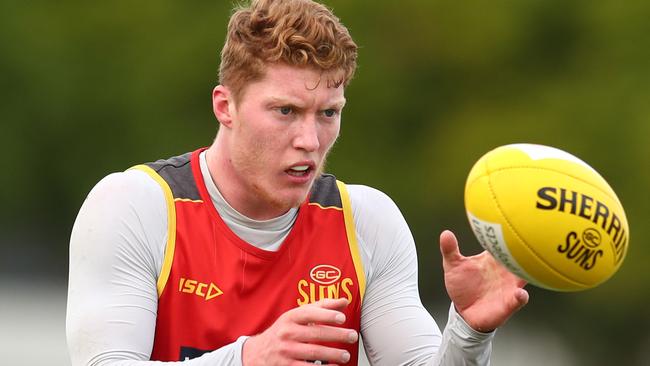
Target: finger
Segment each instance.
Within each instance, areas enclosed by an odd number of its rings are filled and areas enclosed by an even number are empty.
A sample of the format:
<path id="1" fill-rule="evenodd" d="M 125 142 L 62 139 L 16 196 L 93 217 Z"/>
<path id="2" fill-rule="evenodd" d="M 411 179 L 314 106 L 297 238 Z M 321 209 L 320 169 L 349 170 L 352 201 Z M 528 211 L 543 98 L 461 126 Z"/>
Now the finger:
<path id="1" fill-rule="evenodd" d="M 316 306 L 328 309 L 337 310 L 343 310 L 350 302 L 345 298 L 331 299 L 327 298 L 322 300 L 321 300 L 312 304 L 312 306 Z"/>
<path id="2" fill-rule="evenodd" d="M 311 323 L 328 324 L 338 325 L 344 323 L 346 319 L 345 314 L 340 311 L 321 307 L 322 304 L 315 304 L 307 305 L 296 308 L 286 313 L 290 320 L 299 324 L 306 325 Z"/>
<path id="3" fill-rule="evenodd" d="M 327 362 L 328 364 L 337 363 L 345 364 L 350 360 L 351 356 L 349 352 L 344 350 L 316 344 L 302 343 L 294 343 L 287 351 L 287 356 L 292 359 L 310 361 L 314 361 L 318 360 Z"/>
<path id="4" fill-rule="evenodd" d="M 302 326 L 296 330 L 296 336 L 295 340 L 303 342 L 330 342 L 347 343 L 351 344 L 357 342 L 358 338 L 358 333 L 354 330 L 345 328 L 323 325 L 317 324 L 315 325 Z"/>
<path id="5" fill-rule="evenodd" d="M 511 299 L 510 306 L 512 310 L 512 312 L 516 312 L 522 308 L 527 304 L 529 300 L 529 295 L 528 293 L 525 289 L 519 288 L 517 289 L 516 289 L 514 294 Z"/>
<path id="6" fill-rule="evenodd" d="M 520 305 L 519 309 L 520 308 L 524 306 L 528 303 L 529 299 L 529 293 L 525 289 L 521 288 L 516 291 L 515 296 Z"/>
<path id="7" fill-rule="evenodd" d="M 443 261 L 450 263 L 450 264 L 459 261 L 462 257 L 461 253 L 460 253 L 457 240 L 455 236 L 452 232 L 448 230 L 444 230 L 440 236 L 440 248 L 443 259 Z"/>

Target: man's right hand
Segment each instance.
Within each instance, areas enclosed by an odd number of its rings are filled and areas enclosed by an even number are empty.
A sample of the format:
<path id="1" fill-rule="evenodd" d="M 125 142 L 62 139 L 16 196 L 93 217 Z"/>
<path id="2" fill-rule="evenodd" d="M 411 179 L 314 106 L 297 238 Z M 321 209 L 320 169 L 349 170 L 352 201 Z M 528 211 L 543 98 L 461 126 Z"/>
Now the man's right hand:
<path id="1" fill-rule="evenodd" d="M 306 360 L 320 360 L 329 365 L 344 364 L 350 360 L 350 354 L 345 350 L 324 346 L 317 343 L 325 342 L 346 343 L 351 344 L 357 342 L 359 336 L 355 330 L 340 327 L 345 321 L 345 316 L 341 311 L 349 304 L 346 299 L 326 299 L 315 303 L 306 305 L 290 310 L 283 314 L 267 329 L 263 333 L 249 338 L 243 345 L 243 366 L 252 366 L 265 365 L 269 366 L 280 365 L 295 365 L 314 366 Z"/>

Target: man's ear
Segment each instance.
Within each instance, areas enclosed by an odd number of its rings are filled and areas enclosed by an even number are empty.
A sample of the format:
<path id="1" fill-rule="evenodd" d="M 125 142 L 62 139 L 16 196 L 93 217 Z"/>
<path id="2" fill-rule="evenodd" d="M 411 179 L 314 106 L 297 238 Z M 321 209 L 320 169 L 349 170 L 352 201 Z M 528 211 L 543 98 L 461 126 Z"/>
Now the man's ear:
<path id="1" fill-rule="evenodd" d="M 219 85 L 214 88 L 212 95 L 212 99 L 213 111 L 215 116 L 222 126 L 229 128 L 231 127 L 233 119 L 232 113 L 233 113 L 235 109 L 234 102 L 232 94 L 228 88 L 222 85 Z"/>

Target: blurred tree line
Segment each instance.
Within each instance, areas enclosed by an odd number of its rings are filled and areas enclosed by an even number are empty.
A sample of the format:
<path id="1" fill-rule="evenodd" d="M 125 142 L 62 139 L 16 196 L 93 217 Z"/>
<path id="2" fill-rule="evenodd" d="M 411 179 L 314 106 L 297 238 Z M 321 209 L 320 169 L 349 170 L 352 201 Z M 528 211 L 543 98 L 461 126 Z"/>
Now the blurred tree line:
<path id="1" fill-rule="evenodd" d="M 426 304 L 444 304 L 448 301 L 443 288 L 436 236 L 444 227 L 456 230 L 465 254 L 479 251 L 464 214 L 463 193 L 465 178 L 475 160 L 493 147 L 514 142 L 532 142 L 555 146 L 577 155 L 597 169 L 610 183 L 626 208 L 631 231 L 630 251 L 619 273 L 598 289 L 565 295 L 531 288 L 531 304 L 513 320 L 555 328 L 586 365 L 632 365 L 650 342 L 650 288 L 647 271 L 650 199 L 650 2 L 605 0 L 441 1 L 401 0 L 353 1 L 327 0 L 361 47 L 358 73 L 348 89 L 341 136 L 330 159 L 329 170 L 346 182 L 368 184 L 386 192 L 397 202 L 412 228 L 419 250 L 421 295 Z M 139 163 L 173 155 L 211 144 L 218 125 L 211 112 L 210 93 L 216 83 L 219 55 L 232 5 L 229 1 L 54 2 L 33 0 L 0 2 L 0 99 L 2 128 L 0 146 L 6 159 L 0 178 L 0 231 L 0 276 L 66 280 L 68 237 L 77 212 L 89 189 L 105 175 Z"/>

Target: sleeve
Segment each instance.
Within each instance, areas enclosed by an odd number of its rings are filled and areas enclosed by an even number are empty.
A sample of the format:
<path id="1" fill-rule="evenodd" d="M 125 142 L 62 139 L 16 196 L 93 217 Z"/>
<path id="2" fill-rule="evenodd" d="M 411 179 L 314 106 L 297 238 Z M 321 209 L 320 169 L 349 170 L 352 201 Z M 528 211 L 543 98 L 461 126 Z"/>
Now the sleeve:
<path id="1" fill-rule="evenodd" d="M 82 206 L 73 227 L 70 243 L 69 279 L 66 324 L 66 334 L 72 365 L 148 366 L 167 363 L 149 361 L 154 339 L 158 298 L 156 284 L 162 264 L 167 236 L 167 209 L 161 187 L 144 172 L 133 170 L 122 173 L 111 174 L 98 183 L 89 194 Z M 241 366 L 241 347 L 247 338 L 243 337 L 233 343 L 194 359 L 182 362 L 190 366 L 225 365 Z"/>
<path id="2" fill-rule="evenodd" d="M 366 291 L 362 306 L 361 332 L 366 353 L 371 364 L 375 366 L 414 365 L 489 365 L 493 333 L 479 333 L 470 328 L 451 306 L 446 327 L 442 333 L 434 320 L 421 303 L 418 290 L 418 267 L 414 239 L 400 211 L 389 197 L 377 190 L 365 186 L 349 185 L 349 190 L 357 234 L 360 244 L 367 281 Z"/>

